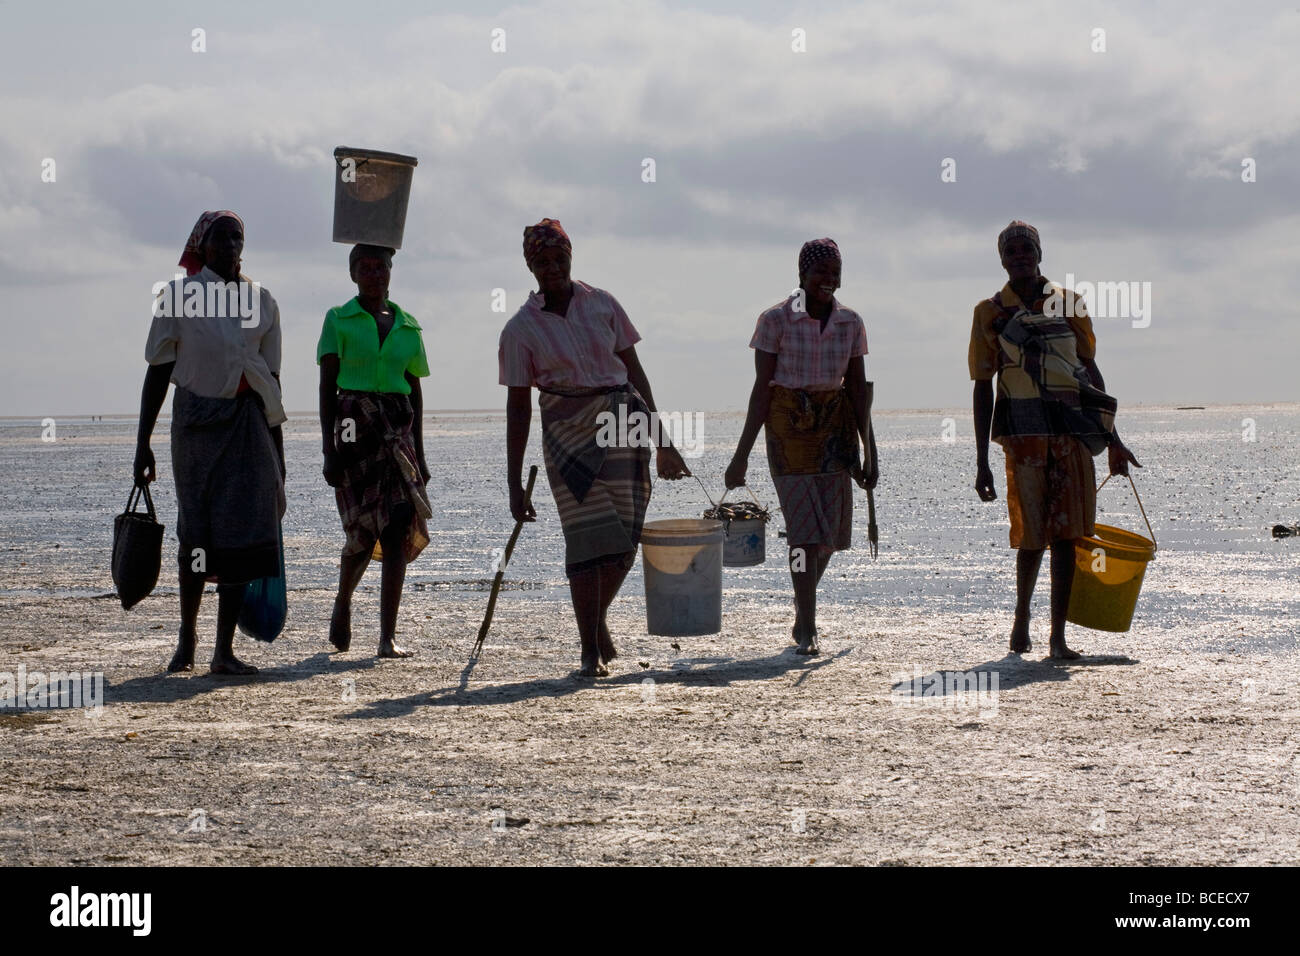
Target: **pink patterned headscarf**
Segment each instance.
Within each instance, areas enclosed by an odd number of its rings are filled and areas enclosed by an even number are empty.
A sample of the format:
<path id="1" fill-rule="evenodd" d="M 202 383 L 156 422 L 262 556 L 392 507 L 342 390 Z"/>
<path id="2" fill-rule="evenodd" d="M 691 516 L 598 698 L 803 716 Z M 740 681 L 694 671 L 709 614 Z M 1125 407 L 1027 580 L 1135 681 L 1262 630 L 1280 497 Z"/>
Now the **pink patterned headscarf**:
<path id="1" fill-rule="evenodd" d="M 186 274 L 192 276 L 199 272 L 205 264 L 202 253 L 201 246 L 209 230 L 216 221 L 223 218 L 230 218 L 238 222 L 242 231 L 244 227 L 243 219 L 231 210 L 219 210 L 217 211 L 206 211 L 200 216 L 191 233 L 178 264 L 186 269 Z"/>
<path id="2" fill-rule="evenodd" d="M 542 248 L 549 246 L 561 246 L 571 257 L 572 249 L 570 239 L 558 220 L 543 218 L 536 225 L 525 227 L 523 234 L 523 251 L 526 262 L 530 268 L 535 257 Z"/>

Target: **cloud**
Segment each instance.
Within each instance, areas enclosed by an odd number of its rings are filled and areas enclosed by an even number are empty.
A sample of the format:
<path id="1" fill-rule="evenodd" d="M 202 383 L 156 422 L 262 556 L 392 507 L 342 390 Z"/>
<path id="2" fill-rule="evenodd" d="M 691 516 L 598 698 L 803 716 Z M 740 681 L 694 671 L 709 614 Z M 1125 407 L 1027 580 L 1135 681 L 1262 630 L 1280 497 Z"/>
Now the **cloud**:
<path id="1" fill-rule="evenodd" d="M 321 3 L 308 22 L 285 10 L 150 11 L 60 25 L 36 9 L 17 10 L 2 51 L 13 77 L 0 94 L 0 277 L 20 314 L 38 312 L 52 294 L 65 312 L 63 346 L 82 349 L 91 363 L 104 314 L 117 316 L 143 342 L 141 290 L 170 274 L 193 220 L 203 208 L 234 207 L 248 222 L 247 268 L 277 294 L 286 323 L 286 386 L 291 408 L 314 404 L 314 336 L 324 309 L 350 295 L 341 247 L 329 244 L 334 146 L 345 142 L 420 156 L 395 287 L 439 343 L 433 406 L 495 406 L 495 341 L 504 316 L 487 311 L 492 288 L 505 287 L 515 308 L 530 284 L 519 253 L 521 226 L 547 214 L 561 218 L 574 236 L 578 274 L 622 298 L 645 335 L 646 361 L 690 407 L 742 404 L 752 374 L 746 345 L 756 314 L 788 291 L 800 241 L 832 234 L 846 251 L 844 300 L 867 317 L 881 406 L 961 402 L 970 307 L 1001 283 L 992 238 L 1010 217 L 1028 218 L 1042 229 L 1052 275 L 1153 281 L 1160 309 L 1145 337 L 1117 331 L 1111 345 L 1129 399 L 1178 398 L 1189 377 L 1212 380 L 1216 356 L 1193 346 L 1229 327 L 1250 335 L 1265 321 L 1242 305 L 1242 281 L 1286 315 L 1297 290 L 1293 230 L 1300 197 L 1300 99 L 1295 98 L 1300 17 L 1294 10 L 1186 9 L 1179 3 L 1069 7 L 1046 14 L 1035 4 L 850 4 L 818 11 L 773 7 L 707 12 L 651 3 L 592 2 L 508 6 L 471 16 L 399 5 L 361 23 L 349 4 Z M 84 382 L 53 384 L 37 373 L 47 353 L 10 350 L 0 363 L 0 396 L 16 414 L 70 402 L 69 411 L 130 408 L 141 370 L 135 344 L 118 364 Z M 1243 373 L 1215 385 L 1224 395 L 1285 397 L 1282 357 L 1300 344 L 1297 324 L 1272 322 L 1263 375 Z M 73 53 L 45 77 L 54 31 Z M 189 53 L 189 30 L 202 21 L 209 52 Z M 58 159 L 58 183 L 39 181 L 42 157 Z M 1241 182 L 1241 159 L 1257 160 L 1258 182 Z M 957 183 L 939 181 L 944 157 L 957 160 Z M 492 28 L 506 30 L 507 52 L 490 52 Z M 793 28 L 806 30 L 807 53 L 791 52 Z M 1093 28 L 1106 29 L 1107 52 L 1091 52 Z M 644 158 L 655 159 L 656 182 L 641 181 Z"/>

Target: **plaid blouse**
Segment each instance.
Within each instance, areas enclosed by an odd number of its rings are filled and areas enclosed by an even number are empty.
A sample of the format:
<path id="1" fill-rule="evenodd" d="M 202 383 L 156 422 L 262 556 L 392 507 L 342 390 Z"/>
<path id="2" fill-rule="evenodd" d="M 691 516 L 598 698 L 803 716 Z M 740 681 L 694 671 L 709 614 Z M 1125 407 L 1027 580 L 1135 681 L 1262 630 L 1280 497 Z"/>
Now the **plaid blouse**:
<path id="1" fill-rule="evenodd" d="M 868 354 L 867 339 L 864 322 L 859 314 L 833 300 L 831 314 L 823 331 L 819 321 L 807 313 L 793 311 L 793 294 L 783 302 L 760 314 L 750 348 L 777 354 L 776 370 L 771 383 L 792 389 L 827 390 L 840 388 L 850 359 Z"/>
<path id="2" fill-rule="evenodd" d="M 572 298 L 564 316 L 544 311 L 545 297 L 535 291 L 505 326 L 499 340 L 499 384 L 507 386 L 586 388 L 615 386 L 627 383 L 627 369 L 616 353 L 633 346 L 641 337 L 616 299 L 607 292 L 574 279 Z"/>

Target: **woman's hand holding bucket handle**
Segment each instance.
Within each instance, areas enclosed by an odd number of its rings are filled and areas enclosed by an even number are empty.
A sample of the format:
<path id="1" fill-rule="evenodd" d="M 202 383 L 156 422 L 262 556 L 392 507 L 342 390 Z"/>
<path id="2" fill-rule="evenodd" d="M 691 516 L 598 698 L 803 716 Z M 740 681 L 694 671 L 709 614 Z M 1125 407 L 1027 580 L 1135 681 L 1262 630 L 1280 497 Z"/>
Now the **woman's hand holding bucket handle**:
<path id="1" fill-rule="evenodd" d="M 1137 467 L 1142 467 L 1133 454 L 1123 443 L 1117 435 L 1108 448 L 1109 470 L 1111 475 L 1118 475 L 1129 476 L 1128 466 L 1130 463 Z"/>
<path id="2" fill-rule="evenodd" d="M 724 486 L 729 490 L 746 485 L 747 460 L 737 455 L 732 460 L 724 473 Z"/>
<path id="3" fill-rule="evenodd" d="M 657 473 L 659 477 L 668 480 L 677 480 L 692 475 L 678 451 L 668 443 L 658 447 L 656 454 Z"/>

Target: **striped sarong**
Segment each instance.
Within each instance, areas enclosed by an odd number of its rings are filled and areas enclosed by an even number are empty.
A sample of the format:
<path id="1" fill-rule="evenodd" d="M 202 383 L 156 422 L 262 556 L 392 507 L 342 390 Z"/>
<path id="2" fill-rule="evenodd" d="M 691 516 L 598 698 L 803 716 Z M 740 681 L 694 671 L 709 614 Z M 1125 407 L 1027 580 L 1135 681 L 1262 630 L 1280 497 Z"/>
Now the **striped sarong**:
<path id="1" fill-rule="evenodd" d="M 557 506 L 566 543 L 566 573 L 571 574 L 589 567 L 635 556 L 651 491 L 649 442 L 633 445 L 620 441 L 605 443 L 596 441 L 607 413 L 616 421 L 626 421 L 635 411 L 649 416 L 648 406 L 631 384 L 610 389 L 570 391 L 539 389 L 544 455 L 548 478 Z"/>
<path id="2" fill-rule="evenodd" d="M 432 512 L 419 470 L 412 429 L 415 415 L 408 396 L 402 394 L 339 390 L 335 428 L 335 445 L 342 461 L 342 479 L 334 494 L 347 539 L 343 550 L 347 554 L 370 552 L 373 559 L 383 559 L 379 539 L 397 510 L 410 510 L 410 519 L 403 545 L 406 562 L 414 561 L 428 543 L 427 521 Z"/>
<path id="3" fill-rule="evenodd" d="M 786 525 L 789 547 L 815 547 L 826 553 L 851 548 L 852 510 L 852 487 L 850 469 L 860 464 L 859 439 L 852 408 L 845 390 L 812 391 L 794 390 L 774 385 L 765 431 L 769 466 Z"/>

